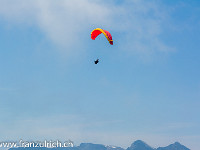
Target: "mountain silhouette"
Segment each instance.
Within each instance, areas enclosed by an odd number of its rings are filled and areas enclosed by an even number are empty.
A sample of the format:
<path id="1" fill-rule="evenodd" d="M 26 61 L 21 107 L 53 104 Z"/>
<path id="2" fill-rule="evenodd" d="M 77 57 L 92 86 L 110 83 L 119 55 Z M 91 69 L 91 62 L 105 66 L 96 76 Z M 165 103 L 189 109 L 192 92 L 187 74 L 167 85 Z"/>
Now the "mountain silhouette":
<path id="1" fill-rule="evenodd" d="M 106 146 L 101 144 L 85 143 L 81 143 L 80 146 L 69 147 L 55 148 L 32 148 L 34 147 L 29 148 L 25 148 L 21 147 L 17 148 L 11 148 L 8 150 L 191 150 L 183 145 L 182 145 L 178 142 L 176 142 L 165 147 L 163 147 L 153 148 L 141 140 L 137 140 L 131 144 L 131 146 L 126 149 L 120 147 L 114 146 Z"/>
<path id="2" fill-rule="evenodd" d="M 179 142 L 175 142 L 174 144 L 170 144 L 169 146 L 165 147 L 160 147 L 156 149 L 158 150 L 191 150 L 189 148 L 185 147 L 185 146 L 180 144 Z"/>
<path id="3" fill-rule="evenodd" d="M 135 142 L 131 144 L 131 146 L 126 149 L 129 150 L 154 150 L 154 149 L 141 140 L 139 140 L 135 141 Z"/>

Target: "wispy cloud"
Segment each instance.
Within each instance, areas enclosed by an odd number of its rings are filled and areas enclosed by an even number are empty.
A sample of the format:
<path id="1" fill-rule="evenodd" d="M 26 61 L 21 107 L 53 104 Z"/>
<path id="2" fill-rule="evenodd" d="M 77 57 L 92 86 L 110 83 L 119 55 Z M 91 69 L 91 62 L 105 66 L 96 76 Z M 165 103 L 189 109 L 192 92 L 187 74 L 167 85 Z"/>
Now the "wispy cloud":
<path id="1" fill-rule="evenodd" d="M 64 0 L 56 1 L 50 0 L 46 1 L 34 0 L 18 0 L 14 1 L 8 0 L 2 0 L 0 3 L 0 16 L 9 20 L 37 25 L 53 42 L 63 47 L 67 47 L 67 52 L 75 53 L 75 51 L 70 51 L 72 46 L 83 46 L 85 41 L 87 41 L 86 35 L 90 36 L 90 31 L 96 27 L 103 27 L 112 31 L 110 32 L 120 33 L 120 36 L 114 38 L 118 46 L 124 51 L 130 52 L 134 54 L 139 54 L 142 58 L 157 53 L 165 53 L 172 50 L 159 38 L 163 30 L 162 26 L 166 20 L 165 19 L 167 15 L 161 5 L 158 4 L 153 1 L 150 2 L 145 0 L 140 1 L 134 0 L 123 2 L 119 5 L 115 5 L 114 1 L 109 3 L 106 1 L 77 0 L 69 1 Z"/>
<path id="2" fill-rule="evenodd" d="M 49 38 L 55 43 L 62 47 L 70 48 L 66 50 L 69 52 L 71 47 L 77 47 L 78 45 L 82 45 L 85 38 L 81 37 L 84 33 L 90 33 L 91 27 L 96 25 L 105 24 L 110 16 L 108 15 L 110 11 L 108 7 L 104 6 L 99 2 L 95 2 L 88 0 L 76 0 L 72 1 L 68 0 L 62 0 L 58 1 L 50 0 L 43 1 L 37 0 L 24 0 L 10 1 L 11 0 L 6 1 L 4 0 L 0 2 L 0 15 L 9 21 L 13 21 L 19 23 L 32 24 L 38 26 L 47 36 Z M 89 34 L 88 37 L 91 35 Z"/>
<path id="3" fill-rule="evenodd" d="M 25 116 L 27 117 L 20 117 L 20 115 L 17 119 L 13 118 L 10 118 L 10 121 L 6 123 L 2 123 L 0 126 L 1 129 L 5 129 L 1 132 L 0 140 L 9 140 L 9 139 L 18 140 L 20 140 L 16 138 L 21 138 L 25 140 L 31 139 L 34 140 L 56 139 L 65 140 L 69 139 L 76 140 L 76 142 L 82 142 L 85 140 L 92 141 L 96 140 L 98 141 L 100 137 L 101 137 L 106 134 L 105 132 L 101 133 L 101 131 L 95 131 L 90 129 L 93 128 L 99 128 L 113 124 L 118 123 L 120 122 L 118 121 L 104 121 L 98 122 L 100 121 L 87 120 L 84 116 L 76 115 L 63 115 L 59 114 L 61 115 L 43 116 L 43 115 L 36 117 L 31 116 L 31 117 Z M 2 139 L 6 136 L 8 139 Z M 97 138 L 93 137 L 97 136 Z M 94 138 L 94 140 L 91 139 Z"/>
<path id="4" fill-rule="evenodd" d="M 11 91 L 16 91 L 16 89 L 4 87 L 0 87 L 0 92 L 3 91 L 3 92 L 8 91 L 8 92 Z"/>
<path id="5" fill-rule="evenodd" d="M 165 126 L 160 126 L 162 127 L 155 129 L 158 131 L 167 131 L 172 130 L 170 131 L 179 130 L 190 128 L 194 128 L 199 126 L 198 125 L 194 123 L 188 122 L 173 122 L 175 123 L 170 123 L 163 125 Z"/>
<path id="6" fill-rule="evenodd" d="M 167 22 L 169 17 L 171 17 L 169 15 L 162 4 L 163 3 L 157 3 L 154 1 L 149 1 L 143 0 L 141 1 L 134 0 L 126 2 L 121 6 L 119 6 L 119 7 L 124 10 L 119 14 L 120 18 L 117 22 L 118 25 L 122 32 L 122 35 L 124 32 L 124 38 L 119 40 L 122 40 L 123 44 L 120 44 L 122 50 L 139 55 L 143 60 L 143 58 L 147 59 L 149 56 L 153 56 L 159 54 L 165 54 L 174 50 L 175 49 L 169 46 L 161 39 L 161 35 L 165 32 L 164 30 L 164 26 Z M 121 13 L 122 16 L 120 16 Z"/>
<path id="7" fill-rule="evenodd" d="M 119 121 L 101 121 L 101 122 L 89 120 L 83 116 L 77 115 L 64 115 L 60 114 L 60 115 L 45 116 L 31 117 L 18 117 L 18 119 L 10 118 L 10 122 L 5 123 L 5 122 L 0 125 L 0 128 L 3 129 L 1 133 L 0 140 L 4 141 L 12 139 L 13 140 L 21 140 L 19 139 L 28 140 L 60 140 L 62 141 L 70 139 L 75 142 L 76 145 L 83 142 L 90 142 L 108 145 L 113 145 L 120 146 L 126 148 L 131 145 L 132 142 L 139 139 L 146 141 L 150 145 L 154 147 L 162 146 L 166 146 L 177 141 L 178 141 L 187 146 L 191 148 L 197 149 L 197 147 L 194 147 L 195 143 L 194 140 L 198 141 L 200 137 L 197 135 L 187 135 L 179 136 L 171 134 L 160 133 L 140 131 L 129 132 L 106 130 L 91 130 L 91 128 L 99 128 L 99 126 L 112 126 L 113 124 L 122 123 Z M 183 123 L 183 124 L 176 123 L 171 125 L 173 128 L 184 127 L 192 127 L 192 124 Z M 6 136 L 9 139 L 5 139 Z"/>

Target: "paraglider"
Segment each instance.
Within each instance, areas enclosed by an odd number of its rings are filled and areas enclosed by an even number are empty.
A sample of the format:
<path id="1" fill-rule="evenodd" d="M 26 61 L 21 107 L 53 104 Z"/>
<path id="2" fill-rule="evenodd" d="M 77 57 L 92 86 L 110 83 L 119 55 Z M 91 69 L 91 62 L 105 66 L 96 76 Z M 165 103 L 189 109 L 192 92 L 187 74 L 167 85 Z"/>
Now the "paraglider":
<path id="1" fill-rule="evenodd" d="M 107 39 L 111 46 L 112 45 L 113 45 L 112 35 L 107 31 L 99 28 L 94 29 L 91 33 L 91 39 L 93 40 L 97 39 L 95 38 L 102 33 L 104 34 L 104 35 Z M 99 62 L 99 59 L 98 59 L 93 62 L 96 64 L 100 63 Z"/>
<path id="2" fill-rule="evenodd" d="M 99 28 L 94 29 L 91 33 L 91 39 L 93 40 L 97 39 L 95 38 L 102 33 L 104 34 L 104 35 L 112 46 L 113 44 L 113 42 L 111 34 L 107 31 Z"/>
<path id="3" fill-rule="evenodd" d="M 99 60 L 100 59 L 98 59 L 93 62 L 96 64 L 98 64 Z"/>

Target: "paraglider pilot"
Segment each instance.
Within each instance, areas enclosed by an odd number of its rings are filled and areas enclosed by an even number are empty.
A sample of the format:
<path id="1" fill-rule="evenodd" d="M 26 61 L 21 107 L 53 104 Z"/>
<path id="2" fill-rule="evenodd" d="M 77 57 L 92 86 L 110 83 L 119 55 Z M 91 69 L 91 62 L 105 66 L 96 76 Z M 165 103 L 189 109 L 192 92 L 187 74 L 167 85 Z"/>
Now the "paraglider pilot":
<path id="1" fill-rule="evenodd" d="M 98 59 L 94 61 L 95 64 L 99 63 L 99 59 Z"/>

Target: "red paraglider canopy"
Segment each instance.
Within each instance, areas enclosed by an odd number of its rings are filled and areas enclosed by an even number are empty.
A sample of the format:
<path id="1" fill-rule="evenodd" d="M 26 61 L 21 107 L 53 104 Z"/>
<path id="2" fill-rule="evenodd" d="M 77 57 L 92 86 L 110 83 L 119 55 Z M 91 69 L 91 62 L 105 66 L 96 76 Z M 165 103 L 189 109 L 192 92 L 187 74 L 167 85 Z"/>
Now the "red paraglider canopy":
<path id="1" fill-rule="evenodd" d="M 99 34 L 103 33 L 111 45 L 113 45 L 113 42 L 111 34 L 107 31 L 99 28 L 95 29 L 91 32 L 91 39 L 94 40 L 95 40 L 95 39 Z"/>

